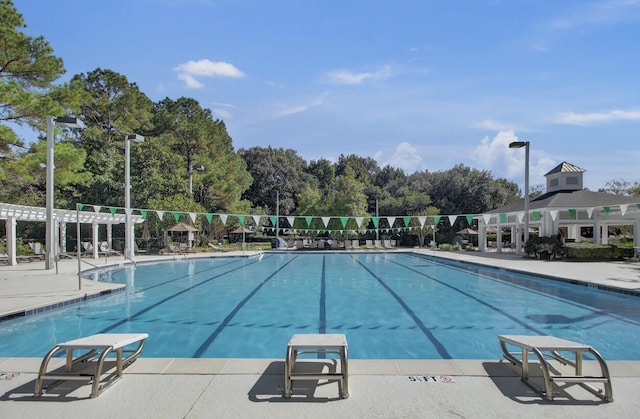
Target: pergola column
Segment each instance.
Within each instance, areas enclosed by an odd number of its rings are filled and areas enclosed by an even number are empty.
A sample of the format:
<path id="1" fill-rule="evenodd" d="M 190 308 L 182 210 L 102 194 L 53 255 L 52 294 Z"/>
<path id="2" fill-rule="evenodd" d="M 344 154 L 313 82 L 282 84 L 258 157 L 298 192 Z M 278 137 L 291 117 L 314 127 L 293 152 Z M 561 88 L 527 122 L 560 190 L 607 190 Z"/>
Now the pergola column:
<path id="1" fill-rule="evenodd" d="M 92 239 L 93 253 L 93 257 L 94 259 L 98 259 L 99 255 L 99 245 L 98 241 L 99 235 L 99 224 L 94 222 L 93 224 L 92 222 Z"/>
<path id="2" fill-rule="evenodd" d="M 8 261 L 9 265 L 17 265 L 16 252 L 17 248 L 16 243 L 16 218 L 12 216 L 8 216 L 5 222 L 6 224 L 6 231 L 7 253 L 9 259 Z"/>
<path id="3" fill-rule="evenodd" d="M 66 222 L 65 224 L 64 222 L 59 224 L 59 235 L 60 239 L 59 242 L 60 252 L 65 253 L 66 253 Z"/>

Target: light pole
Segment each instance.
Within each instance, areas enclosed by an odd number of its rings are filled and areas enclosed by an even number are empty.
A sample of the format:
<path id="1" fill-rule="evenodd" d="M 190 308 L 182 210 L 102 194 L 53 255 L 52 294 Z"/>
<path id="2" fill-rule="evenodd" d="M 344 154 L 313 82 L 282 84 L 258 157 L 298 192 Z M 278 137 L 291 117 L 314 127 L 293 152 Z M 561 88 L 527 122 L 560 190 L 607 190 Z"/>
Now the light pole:
<path id="1" fill-rule="evenodd" d="M 125 139 L 125 253 L 125 257 L 132 260 L 134 253 L 134 248 L 133 241 L 134 235 L 133 226 L 131 222 L 130 193 L 130 142 L 140 143 L 144 142 L 144 137 L 137 134 L 133 134 L 131 135 L 127 135 Z"/>
<path id="2" fill-rule="evenodd" d="M 56 254 L 56 223 L 54 217 L 54 146 L 55 141 L 54 136 L 54 129 L 55 125 L 70 128 L 80 128 L 81 124 L 76 117 L 60 117 L 46 116 L 47 130 L 46 172 L 46 234 L 45 265 L 45 269 L 51 269 L 54 267 Z"/>
<path id="3" fill-rule="evenodd" d="M 279 235 L 279 192 L 280 191 L 276 191 L 276 239 L 278 239 Z"/>
<path id="4" fill-rule="evenodd" d="M 529 237 L 529 153 L 530 145 L 529 141 L 518 141 L 509 143 L 509 148 L 520 148 L 525 147 L 525 160 L 524 197 L 525 228 L 524 235 L 524 243 L 527 244 Z"/>
<path id="5" fill-rule="evenodd" d="M 194 170 L 202 172 L 206 169 L 205 168 L 202 164 L 196 164 L 192 165 L 189 165 L 189 171 L 188 169 L 189 179 L 189 190 L 190 194 L 193 194 L 192 185 L 192 178 L 193 172 Z"/>

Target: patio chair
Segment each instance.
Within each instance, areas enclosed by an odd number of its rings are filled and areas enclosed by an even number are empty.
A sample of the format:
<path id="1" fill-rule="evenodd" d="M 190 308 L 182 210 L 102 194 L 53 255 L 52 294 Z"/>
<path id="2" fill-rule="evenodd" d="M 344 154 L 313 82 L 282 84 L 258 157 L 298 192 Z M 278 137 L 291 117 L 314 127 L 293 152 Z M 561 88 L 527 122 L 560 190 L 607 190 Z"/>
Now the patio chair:
<path id="1" fill-rule="evenodd" d="M 358 239 L 354 239 L 352 242 L 352 248 L 355 249 L 360 249 L 359 245 L 359 241 Z"/>
<path id="2" fill-rule="evenodd" d="M 371 240 L 366 240 L 365 245 L 367 249 L 372 249 L 374 248 L 373 243 L 373 241 Z"/>

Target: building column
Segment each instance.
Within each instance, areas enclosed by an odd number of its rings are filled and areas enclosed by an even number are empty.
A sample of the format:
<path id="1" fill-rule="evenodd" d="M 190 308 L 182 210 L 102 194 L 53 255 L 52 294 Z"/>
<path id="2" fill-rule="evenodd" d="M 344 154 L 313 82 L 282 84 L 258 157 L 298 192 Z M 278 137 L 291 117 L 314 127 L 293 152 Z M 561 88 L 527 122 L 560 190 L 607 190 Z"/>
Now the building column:
<path id="1" fill-rule="evenodd" d="M 501 253 L 502 251 L 502 227 L 500 223 L 499 222 L 497 226 L 496 241 L 496 252 Z"/>
<path id="2" fill-rule="evenodd" d="M 600 244 L 608 244 L 608 225 L 606 224 L 602 224 L 601 227 L 601 240 Z"/>
<path id="3" fill-rule="evenodd" d="M 478 227 L 478 249 L 481 253 L 486 251 L 486 230 L 487 226 L 484 224 L 483 220 L 479 220 Z"/>

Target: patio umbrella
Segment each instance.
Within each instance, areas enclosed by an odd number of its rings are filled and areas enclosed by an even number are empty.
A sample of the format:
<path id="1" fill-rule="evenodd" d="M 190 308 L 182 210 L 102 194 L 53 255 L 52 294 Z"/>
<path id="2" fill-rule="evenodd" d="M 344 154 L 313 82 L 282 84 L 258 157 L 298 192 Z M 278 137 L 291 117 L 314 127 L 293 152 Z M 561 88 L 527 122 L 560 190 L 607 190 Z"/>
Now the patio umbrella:
<path id="1" fill-rule="evenodd" d="M 151 236 L 148 224 L 146 221 L 144 224 L 141 238 L 146 242 L 146 247 L 147 253 L 149 250 L 149 243 L 148 243 L 151 237 Z"/>
<path id="2" fill-rule="evenodd" d="M 478 232 L 474 230 L 469 228 L 466 228 L 462 230 L 456 232 L 456 234 L 465 235 L 474 235 L 478 234 Z"/>

